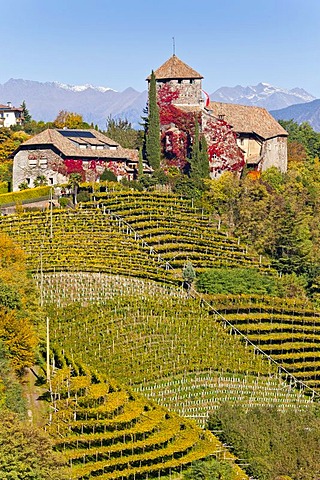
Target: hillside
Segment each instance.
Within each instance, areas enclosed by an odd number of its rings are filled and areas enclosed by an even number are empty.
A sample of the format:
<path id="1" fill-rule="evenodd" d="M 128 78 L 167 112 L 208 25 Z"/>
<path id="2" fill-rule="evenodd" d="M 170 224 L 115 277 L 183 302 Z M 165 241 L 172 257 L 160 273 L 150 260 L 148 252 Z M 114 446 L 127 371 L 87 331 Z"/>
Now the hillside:
<path id="1" fill-rule="evenodd" d="M 25 249 L 28 264 L 40 290 L 39 298 L 49 319 L 50 331 L 53 414 L 50 420 L 49 430 L 55 439 L 57 449 L 65 452 L 74 478 L 86 478 L 89 472 L 101 479 L 114 478 L 131 478 L 135 469 L 136 478 L 158 478 L 189 467 L 192 460 L 199 458 L 203 460 L 220 448 L 216 437 L 198 449 L 199 438 L 206 442 L 193 421 L 204 428 L 210 416 L 226 403 L 247 409 L 273 407 L 281 411 L 294 413 L 313 411 L 318 388 L 317 375 L 305 373 L 316 369 L 318 353 L 318 318 L 316 312 L 301 301 L 259 297 L 255 301 L 244 296 L 199 297 L 193 290 L 182 288 L 184 267 L 190 261 L 199 275 L 209 267 L 246 268 L 269 278 L 277 278 L 277 273 L 266 258 L 231 235 L 218 217 L 194 205 L 194 201 L 165 193 L 116 191 L 95 194 L 96 201 L 83 204 L 72 210 L 35 211 L 0 217 L 0 230 L 12 236 Z M 144 424 L 144 411 L 150 421 L 154 413 L 156 421 L 168 415 L 160 429 L 146 431 L 142 438 L 132 437 Z M 298 341 L 286 357 L 280 342 L 280 356 L 275 341 L 286 337 Z M 233 478 L 246 478 L 239 469 Z M 294 349 L 300 352 L 289 365 Z M 311 367 L 307 351 L 312 351 L 313 362 Z M 280 321 L 276 306 L 282 311 Z M 309 325 L 313 328 L 312 340 Z"/>
<path id="2" fill-rule="evenodd" d="M 278 120 L 293 120 L 299 124 L 304 122 L 308 122 L 315 131 L 320 132 L 320 100 L 318 99 L 306 103 L 302 103 L 297 105 L 292 105 L 285 108 L 275 110 L 275 109 L 270 111 L 274 118 Z"/>

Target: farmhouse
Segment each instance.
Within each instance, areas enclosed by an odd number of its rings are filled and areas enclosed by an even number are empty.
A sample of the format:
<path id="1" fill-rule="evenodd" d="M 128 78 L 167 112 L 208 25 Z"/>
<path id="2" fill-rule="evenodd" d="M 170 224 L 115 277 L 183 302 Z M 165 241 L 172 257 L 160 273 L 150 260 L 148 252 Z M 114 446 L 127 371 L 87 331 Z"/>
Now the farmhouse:
<path id="1" fill-rule="evenodd" d="M 0 104 L 0 127 L 10 127 L 16 125 L 20 125 L 23 121 L 23 112 L 22 108 L 13 107 L 11 103 L 12 102 L 7 102 L 7 105 L 4 105 Z"/>
<path id="2" fill-rule="evenodd" d="M 13 166 L 13 191 L 19 190 L 19 185 L 24 183 L 33 188 L 35 180 L 39 177 L 45 178 L 49 185 L 67 183 L 70 173 L 80 173 L 83 181 L 98 181 L 106 169 L 114 173 L 118 180 L 125 178 L 129 180 L 134 179 L 138 171 L 138 150 L 123 148 L 117 143 L 94 129 L 85 130 L 63 129 L 47 129 L 20 145 L 12 155 L 14 159 Z M 152 169 L 144 164 L 144 173 L 151 173 Z"/>
<path id="3" fill-rule="evenodd" d="M 219 176 L 223 170 L 241 171 L 246 164 L 249 169 L 263 171 L 274 166 L 284 173 L 287 169 L 287 133 L 265 108 L 211 102 L 207 93 L 202 90 L 202 76 L 174 55 L 154 72 L 155 76 L 160 107 L 160 118 L 162 133 L 163 145 L 172 149 L 172 144 L 186 143 L 186 136 L 183 137 L 181 125 L 185 125 L 188 119 L 186 115 L 192 115 L 198 118 L 200 129 L 207 140 L 210 166 L 210 174 L 212 178 Z M 175 108 L 174 115 L 168 116 L 169 106 L 167 102 L 171 91 L 171 103 Z M 177 118 L 180 114 L 184 117 L 184 121 L 177 122 Z M 161 114 L 165 109 L 165 116 Z M 149 76 L 146 81 L 151 81 Z"/>

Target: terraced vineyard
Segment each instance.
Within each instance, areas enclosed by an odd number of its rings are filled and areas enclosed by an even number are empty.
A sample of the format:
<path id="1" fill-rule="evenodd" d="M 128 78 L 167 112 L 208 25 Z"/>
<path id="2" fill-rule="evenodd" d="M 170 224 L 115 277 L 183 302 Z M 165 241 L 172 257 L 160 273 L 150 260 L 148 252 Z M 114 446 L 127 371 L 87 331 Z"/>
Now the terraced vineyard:
<path id="1" fill-rule="evenodd" d="M 190 260 L 198 272 L 212 266 L 246 266 L 271 273 L 270 265 L 260 257 L 248 252 L 247 247 L 218 228 L 218 224 L 216 220 L 191 206 L 189 201 L 182 200 L 172 195 L 114 193 L 105 198 L 101 198 L 98 204 L 84 204 L 82 208 L 67 211 L 59 210 L 29 213 L 0 217 L 0 230 L 13 236 L 18 243 L 24 247 L 28 255 L 29 266 L 33 272 L 39 271 L 42 265 L 43 271 L 86 271 L 135 276 L 177 283 L 181 280 L 181 268 Z"/>
<path id="2" fill-rule="evenodd" d="M 227 320 L 235 326 L 256 345 L 280 364 L 297 379 L 316 391 L 320 393 L 320 313 L 315 311 L 313 307 L 306 301 L 301 301 L 297 299 L 277 299 L 273 297 L 249 296 L 229 296 L 204 296 L 208 302 L 212 303 L 215 309 L 219 310 Z"/>
<path id="3" fill-rule="evenodd" d="M 196 209 L 189 202 L 170 195 L 131 194 L 109 193 L 95 204 L 86 204 L 76 210 L 30 213 L 0 218 L 0 231 L 10 233 L 27 251 L 29 265 L 39 284 L 42 302 L 46 305 L 50 321 L 51 345 L 56 354 L 63 348 L 77 377 L 69 378 L 65 369 L 55 375 L 55 412 L 50 432 L 62 436 L 57 442 L 57 448 L 64 450 L 72 466 L 73 478 L 156 478 L 188 465 L 191 460 L 207 456 L 207 436 L 202 437 L 201 452 L 196 448 L 200 438 L 186 417 L 191 417 L 203 426 L 212 410 L 225 401 L 241 404 L 247 407 L 270 404 L 297 411 L 308 407 L 313 398 L 294 388 L 298 383 L 289 373 L 293 373 L 311 387 L 318 388 L 318 377 L 316 373 L 318 332 L 317 315 L 298 303 L 273 299 L 274 305 L 260 297 L 248 303 L 245 298 L 219 297 L 206 299 L 225 315 L 225 320 L 199 298 L 188 298 L 177 285 L 181 284 L 183 266 L 190 260 L 198 272 L 208 267 L 220 266 L 257 268 L 267 274 L 275 274 L 265 260 L 249 252 L 245 246 L 222 230 L 215 219 Z M 131 429 L 142 424 L 158 408 L 161 413 L 157 425 L 168 419 L 174 436 L 174 442 L 161 430 L 148 429 L 148 435 Z M 183 424 L 174 413 L 163 419 L 163 410 L 141 397 L 139 391 L 184 416 Z M 88 374 L 77 367 L 78 363 L 129 385 L 130 389 L 124 389 L 92 373 Z M 287 376 L 282 376 L 274 359 L 282 363 L 288 371 Z M 123 430 L 122 445 L 119 437 L 113 437 Z M 257 355 L 262 349 L 270 356 Z M 155 446 L 154 435 L 159 443 Z"/>
<path id="4" fill-rule="evenodd" d="M 114 274 L 122 274 L 161 280 L 169 280 L 166 270 L 154 258 L 149 255 L 149 250 L 131 236 L 124 233 L 116 220 L 103 213 L 102 209 L 93 208 L 88 210 L 54 211 L 51 216 L 49 212 L 39 212 L 27 213 L 17 216 L 0 217 L 0 231 L 9 234 L 24 248 L 28 256 L 28 266 L 34 272 L 40 271 L 41 267 L 45 271 L 75 271 L 108 272 Z"/>
<path id="5" fill-rule="evenodd" d="M 164 262 L 169 262 L 174 269 L 181 269 L 187 261 L 191 262 L 198 272 L 214 266 L 245 266 L 251 268 L 258 268 L 263 271 L 269 271 L 270 267 L 268 262 L 253 253 L 249 253 L 247 247 L 241 244 L 239 240 L 229 237 L 227 232 L 222 230 L 217 219 L 200 209 L 195 208 L 189 200 L 180 199 L 173 195 L 144 192 L 140 193 L 116 192 L 98 196 L 99 202 L 104 210 L 122 219 L 153 249 L 155 254 L 161 255 Z"/>
<path id="6" fill-rule="evenodd" d="M 182 292 L 174 287 L 165 287 L 154 282 L 139 280 L 137 289 L 137 279 L 99 274 L 93 281 L 91 291 L 86 283 L 87 274 L 44 274 L 42 281 L 44 302 L 51 302 L 56 294 L 61 308 L 54 307 L 51 311 L 51 334 L 56 345 L 62 345 L 74 357 L 124 382 L 131 384 L 134 389 L 187 417 L 195 419 L 199 425 L 204 426 L 211 411 L 224 402 L 240 402 L 246 406 L 273 404 L 281 408 L 292 408 L 298 410 L 307 407 L 312 400 L 285 383 L 278 374 L 277 367 L 254 353 L 253 348 L 246 347 L 240 339 L 231 335 L 229 329 L 222 328 L 220 317 L 213 317 L 197 300 L 184 296 Z M 98 297 L 93 294 L 96 289 L 100 292 Z M 75 299 L 78 303 L 69 305 Z M 95 299 L 100 303 L 92 303 Z"/>
<path id="7" fill-rule="evenodd" d="M 68 478 L 79 479 L 96 478 L 100 480 L 115 479 L 133 479 L 159 478 L 167 474 L 173 478 L 194 461 L 208 458 L 212 455 L 219 459 L 227 458 L 233 466 L 234 480 L 245 480 L 249 477 L 234 463 L 235 459 L 210 432 L 201 430 L 191 421 L 184 419 L 111 380 L 92 372 L 87 368 L 75 366 L 75 370 L 65 366 L 56 371 L 52 379 L 53 412 L 50 423 L 47 429 L 54 439 L 55 448 L 63 453 L 70 467 Z"/>

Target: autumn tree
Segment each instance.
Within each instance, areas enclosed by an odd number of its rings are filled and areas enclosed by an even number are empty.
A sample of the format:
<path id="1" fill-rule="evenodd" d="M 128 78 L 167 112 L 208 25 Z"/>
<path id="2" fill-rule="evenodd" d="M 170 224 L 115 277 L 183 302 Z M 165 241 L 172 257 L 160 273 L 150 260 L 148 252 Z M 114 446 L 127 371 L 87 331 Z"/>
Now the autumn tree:
<path id="1" fill-rule="evenodd" d="M 53 123 L 54 127 L 59 128 L 63 128 L 65 127 L 71 129 L 83 129 L 81 128 L 89 129 L 90 125 L 87 123 L 83 121 L 83 117 L 80 114 L 63 110 L 61 110 L 58 114 L 56 118 Z"/>
<path id="2" fill-rule="evenodd" d="M 61 454 L 55 453 L 48 435 L 28 422 L 20 420 L 17 415 L 8 411 L 1 414 L 0 431 L 0 471 L 2 480 L 52 480 L 57 479 L 61 480 L 69 478 L 64 467 L 65 462 Z"/>

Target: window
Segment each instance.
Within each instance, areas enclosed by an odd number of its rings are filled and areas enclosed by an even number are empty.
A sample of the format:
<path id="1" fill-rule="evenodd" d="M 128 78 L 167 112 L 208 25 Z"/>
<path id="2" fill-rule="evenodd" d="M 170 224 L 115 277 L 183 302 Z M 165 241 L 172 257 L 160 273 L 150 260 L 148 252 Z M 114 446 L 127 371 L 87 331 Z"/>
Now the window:
<path id="1" fill-rule="evenodd" d="M 26 182 L 29 186 L 30 185 L 31 179 L 30 178 L 26 178 Z"/>
<path id="2" fill-rule="evenodd" d="M 30 168 L 34 168 L 37 167 L 38 161 L 36 158 L 32 158 L 28 160 L 28 165 Z"/>
<path id="3" fill-rule="evenodd" d="M 53 177 L 49 177 L 49 184 L 52 185 L 54 184 L 54 181 Z"/>
<path id="4" fill-rule="evenodd" d="M 40 158 L 39 163 L 40 168 L 47 168 L 47 164 L 48 164 L 47 158 Z"/>

